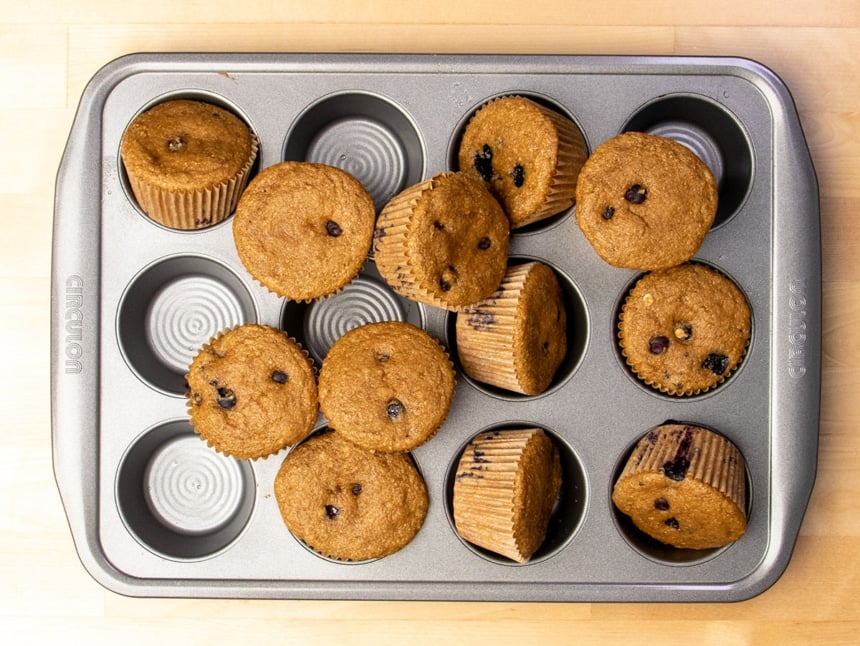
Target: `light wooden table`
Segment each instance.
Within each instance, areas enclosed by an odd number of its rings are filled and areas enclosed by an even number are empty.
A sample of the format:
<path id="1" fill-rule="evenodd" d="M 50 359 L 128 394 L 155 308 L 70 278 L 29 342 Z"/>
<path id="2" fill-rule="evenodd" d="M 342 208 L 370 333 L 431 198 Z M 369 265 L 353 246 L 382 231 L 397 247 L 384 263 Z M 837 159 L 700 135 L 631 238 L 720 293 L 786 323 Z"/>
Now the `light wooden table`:
<path id="1" fill-rule="evenodd" d="M 860 4 L 855 0 L 734 0 L 633 2 L 628 0 L 522 2 L 497 1 L 416 3 L 319 0 L 308 2 L 243 3 L 154 0 L 144 3 L 44 0 L 26 3 L 2 0 L 0 35 L 0 282 L 8 308 L 0 320 L 0 333 L 9 361 L 0 373 L 4 408 L 0 458 L 0 631 L 4 643 L 48 641 L 145 643 L 310 642 L 348 638 L 352 642 L 433 642 L 452 637 L 461 643 L 604 642 L 704 643 L 850 641 L 860 640 L 860 467 L 860 291 L 860 227 L 856 218 L 860 192 Z M 49 406 L 49 274 L 54 178 L 76 105 L 86 82 L 109 59 L 135 51 L 366 51 L 383 52 L 711 54 L 749 56 L 773 68 L 793 90 L 820 180 L 824 283 L 824 363 L 818 480 L 793 558 L 783 578 L 759 597 L 738 604 L 562 604 L 353 602 L 129 599 L 104 590 L 87 575 L 76 556 L 52 475 Z"/>

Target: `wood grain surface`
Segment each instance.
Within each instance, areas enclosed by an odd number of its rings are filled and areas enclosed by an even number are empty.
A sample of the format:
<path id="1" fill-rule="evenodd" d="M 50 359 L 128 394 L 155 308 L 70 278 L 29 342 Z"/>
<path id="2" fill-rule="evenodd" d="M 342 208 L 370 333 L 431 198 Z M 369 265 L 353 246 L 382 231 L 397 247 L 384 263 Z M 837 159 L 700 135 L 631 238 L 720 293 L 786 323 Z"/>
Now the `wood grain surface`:
<path id="1" fill-rule="evenodd" d="M 456 639 L 458 643 L 856 643 L 860 637 L 860 405 L 860 223 L 860 4 L 857 0 L 587 1 L 364 2 L 331 0 L 260 2 L 150 0 L 144 3 L 41 0 L 21 3 L 3 0 L 0 28 L 0 285 L 10 307 L 0 319 L 0 335 L 10 361 L 0 373 L 3 410 L 0 461 L 0 630 L 4 643 L 69 643 L 433 643 Z M 77 557 L 52 474 L 49 371 L 50 249 L 55 176 L 78 101 L 88 79 L 104 64 L 120 55 L 140 51 L 205 51 L 633 54 L 733 55 L 754 58 L 775 70 L 793 92 L 820 180 L 824 315 L 819 469 L 814 491 L 791 562 L 780 581 L 752 601 L 729 604 L 605 604 L 198 600 L 130 599 L 105 590 L 86 573 Z"/>

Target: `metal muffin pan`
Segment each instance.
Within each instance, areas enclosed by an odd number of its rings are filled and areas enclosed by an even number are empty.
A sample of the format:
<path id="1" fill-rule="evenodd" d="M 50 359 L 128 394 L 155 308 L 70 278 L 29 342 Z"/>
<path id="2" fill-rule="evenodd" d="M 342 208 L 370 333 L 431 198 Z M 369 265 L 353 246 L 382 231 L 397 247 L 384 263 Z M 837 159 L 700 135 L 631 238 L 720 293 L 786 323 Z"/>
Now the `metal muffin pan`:
<path id="1" fill-rule="evenodd" d="M 790 93 L 778 77 L 755 61 L 732 58 L 525 56 L 154 54 L 123 57 L 100 69 L 84 91 L 59 170 L 56 187 L 52 285 L 52 420 L 55 475 L 79 556 L 92 577 L 118 593 L 143 596 L 569 601 L 734 601 L 757 595 L 774 583 L 787 566 L 814 482 L 818 441 L 821 316 L 819 217 L 816 177 Z M 523 94 L 569 115 L 581 127 L 590 150 L 621 131 L 636 129 L 672 136 L 694 149 L 711 167 L 720 181 L 720 212 L 696 259 L 722 271 L 739 285 L 753 309 L 753 336 L 741 368 L 719 387 L 700 396 L 672 399 L 640 383 L 624 365 L 615 341 L 616 313 L 637 272 L 612 268 L 599 259 L 574 223 L 573 210 L 511 234 L 511 262 L 539 259 L 554 268 L 564 288 L 569 320 L 567 358 L 551 388 L 539 397 L 523 397 L 479 384 L 459 373 L 453 409 L 439 434 L 411 453 L 427 484 L 431 504 L 423 528 L 406 548 L 385 558 L 352 564 L 324 559 L 296 540 L 282 523 L 273 493 L 274 476 L 288 450 L 264 460 L 243 462 L 222 457 L 196 438 L 187 422 L 183 372 L 198 346 L 222 328 L 248 321 L 278 326 L 300 340 L 318 362 L 343 331 L 370 320 L 399 319 L 416 323 L 445 343 L 456 365 L 455 314 L 403 300 L 388 291 L 369 258 L 361 277 L 336 297 L 310 304 L 285 302 L 264 289 L 246 273 L 234 250 L 230 220 L 198 231 L 174 231 L 154 223 L 136 206 L 119 159 L 120 136 L 137 113 L 167 98 L 192 97 L 217 103 L 241 116 L 261 140 L 255 171 L 286 159 L 306 159 L 342 166 L 363 182 L 379 207 L 402 188 L 455 166 L 458 137 L 470 115 L 488 99 L 502 94 Z M 684 552 L 650 543 L 615 512 L 609 498 L 614 479 L 639 436 L 670 419 L 716 428 L 738 446 L 747 460 L 749 528 L 740 541 L 719 550 Z M 478 431 L 517 425 L 538 426 L 548 431 L 563 455 L 565 486 L 545 544 L 529 564 L 517 565 L 460 540 L 452 523 L 451 493 L 458 454 Z"/>

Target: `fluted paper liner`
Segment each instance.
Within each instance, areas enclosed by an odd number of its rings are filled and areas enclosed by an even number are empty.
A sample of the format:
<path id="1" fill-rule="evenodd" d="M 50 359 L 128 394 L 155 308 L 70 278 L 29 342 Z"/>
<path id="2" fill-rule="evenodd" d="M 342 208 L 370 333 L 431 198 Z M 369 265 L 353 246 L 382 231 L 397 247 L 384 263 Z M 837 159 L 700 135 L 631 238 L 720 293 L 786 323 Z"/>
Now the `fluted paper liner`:
<path id="1" fill-rule="evenodd" d="M 699 549 L 721 546 L 742 536 L 746 523 L 746 484 L 744 459 L 737 447 L 722 435 L 703 428 L 684 424 L 665 424 L 650 432 L 640 440 L 625 466 L 614 487 L 612 498 L 620 510 L 631 517 L 637 527 L 661 541 L 675 546 Z M 648 493 L 658 489 L 669 497 L 673 492 L 686 509 L 680 507 L 654 511 L 654 496 L 646 499 Z M 696 516 L 700 526 L 687 528 L 682 513 L 698 509 Z M 690 532 L 688 537 L 666 523 L 670 518 Z M 640 509 L 630 498 L 641 494 L 645 504 Z M 722 518 L 719 513 L 704 513 L 710 509 L 731 511 Z M 659 520 L 654 526 L 650 524 L 655 518 Z"/>
<path id="2" fill-rule="evenodd" d="M 534 394 L 524 392 L 522 383 L 517 373 L 514 344 L 516 328 L 516 317 L 520 294 L 525 286 L 530 271 L 535 263 L 528 263 L 510 268 L 496 293 L 485 301 L 460 313 L 457 322 L 457 350 L 464 372 L 477 381 L 524 394 Z M 483 316 L 492 321 L 492 325 L 482 325 Z"/>
<path id="3" fill-rule="evenodd" d="M 219 184 L 199 190 L 185 191 L 164 189 L 147 182 L 130 172 L 128 177 L 134 196 L 142 210 L 152 219 L 170 228 L 185 230 L 191 230 L 213 225 L 227 218 L 235 209 L 242 192 L 247 184 L 258 150 L 258 139 L 251 133 L 251 154 L 242 169 L 233 177 Z"/>
<path id="4" fill-rule="evenodd" d="M 467 447 L 459 462 L 454 484 L 453 505 L 455 528 L 462 538 L 478 546 L 521 563 L 527 562 L 544 541 L 552 508 L 559 495 L 561 483 L 561 471 L 559 457 L 551 441 L 540 428 L 518 430 L 490 431 L 479 434 Z M 527 477 L 544 495 L 526 495 Z M 529 493 L 536 493 L 531 487 Z"/>

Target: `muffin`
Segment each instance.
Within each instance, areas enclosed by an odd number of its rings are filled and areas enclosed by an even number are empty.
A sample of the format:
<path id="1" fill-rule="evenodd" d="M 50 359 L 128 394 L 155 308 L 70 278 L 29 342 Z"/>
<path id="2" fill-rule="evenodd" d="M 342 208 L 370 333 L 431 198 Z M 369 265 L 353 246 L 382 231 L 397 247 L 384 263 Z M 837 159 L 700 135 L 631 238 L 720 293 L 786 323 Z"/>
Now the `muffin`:
<path id="1" fill-rule="evenodd" d="M 420 529 L 426 516 L 428 505 L 426 486 L 409 455 L 404 453 L 376 453 L 363 449 L 348 441 L 337 432 L 328 431 L 313 436 L 290 451 L 279 470 L 274 483 L 274 491 L 283 520 L 290 532 L 320 554 L 339 560 L 364 560 L 384 557 L 401 549 L 411 541 Z"/>
<path id="2" fill-rule="evenodd" d="M 318 394 L 316 380 L 310 359 L 297 343 L 275 328 L 253 324 L 246 324 L 225 331 L 206 344 L 193 359 L 186 376 L 188 386 L 187 401 L 190 421 L 196 432 L 211 446 L 223 454 L 242 459 L 252 459 L 265 457 L 301 440 L 311 432 L 318 416 Z"/>
<path id="3" fill-rule="evenodd" d="M 560 456 L 552 441 L 540 428 L 482 432 L 469 443 L 459 461 L 453 488 L 453 507 L 455 527 L 461 537 L 472 544 L 521 563 L 528 562 L 545 540 L 551 514 L 560 494 L 562 478 Z"/>
<path id="4" fill-rule="evenodd" d="M 606 141 L 595 149 L 582 168 L 576 190 L 576 222 L 598 255 L 612 266 L 647 271 L 675 266 L 691 259 L 699 249 L 715 218 L 718 197 L 715 179 L 707 165 L 685 146 L 668 138 L 636 132 L 627 132 Z"/>
<path id="5" fill-rule="evenodd" d="M 460 170 L 482 179 L 503 206 L 513 229 L 521 227 L 559 213 L 573 205 L 579 172 L 588 154 L 583 134 L 571 120 L 524 97 L 506 96 L 489 101 L 477 111 L 466 126 L 459 148 L 458 157 Z"/>
<path id="6" fill-rule="evenodd" d="M 347 172 L 335 167 L 309 162 L 283 162 L 264 169 L 249 184 L 238 204 L 233 224 L 234 241 L 241 261 L 251 275 L 264 286 L 277 295 L 293 301 L 311 301 L 331 294 L 347 284 L 358 274 L 368 255 L 373 234 L 376 214 L 372 198 L 360 182 Z"/>
<path id="7" fill-rule="evenodd" d="M 704 392 L 723 382 L 740 364 L 749 343 L 751 331 L 751 314 L 746 299 L 733 282 L 712 268 L 696 263 L 687 264 L 646 274 L 637 281 L 624 302 L 619 320 L 619 341 L 622 353 L 633 372 L 645 383 L 665 393 L 673 395 L 692 395 Z"/>
<path id="8" fill-rule="evenodd" d="M 142 210 L 153 220 L 168 227 L 187 230 L 209 226 L 223 220 L 232 213 L 247 182 L 258 151 L 258 140 L 245 123 L 230 112 L 212 104 L 192 100 L 179 99 L 165 101 L 138 115 L 129 125 L 121 140 L 120 155 L 134 196 Z"/>
<path id="9" fill-rule="evenodd" d="M 456 324 L 457 351 L 463 371 L 475 380 L 525 395 L 538 395 L 546 390 L 564 359 L 567 350 L 566 339 L 567 318 L 561 289 L 553 269 L 539 262 L 530 262 L 525 264 L 511 266 L 497 291 L 489 298 L 457 315 Z"/>
<path id="10" fill-rule="evenodd" d="M 374 240 L 374 256 L 379 273 L 396 293 L 416 301 L 453 311 L 472 305 L 491 295 L 499 285 L 506 270 L 510 225 L 501 207 L 479 179 L 460 173 L 442 173 L 430 179 L 406 189 L 392 199 L 383 209 L 377 222 Z"/>
<path id="11" fill-rule="evenodd" d="M 650 432 L 639 441 L 613 487 L 612 500 L 619 510 L 630 517 L 637 528 L 664 544 L 687 549 L 708 549 L 720 547 L 739 539 L 746 531 L 746 493 L 744 460 L 738 449 L 726 438 L 712 431 L 693 425 L 671 423 L 663 425 Z"/>
<path id="12" fill-rule="evenodd" d="M 408 323 L 395 321 L 367 324 L 350 330 L 335 342 L 323 361 L 319 376 L 319 394 L 321 410 L 332 428 L 354 443 L 367 449 L 390 452 L 411 450 L 435 435 L 449 413 L 455 386 L 455 372 L 447 354 L 439 343 L 425 331 Z"/>

